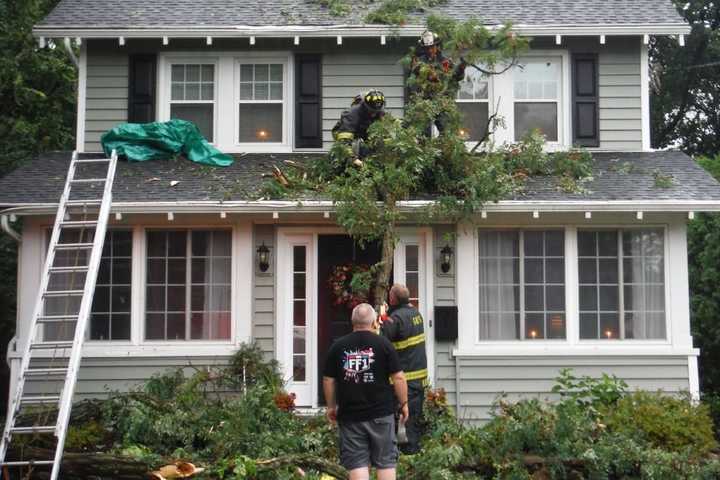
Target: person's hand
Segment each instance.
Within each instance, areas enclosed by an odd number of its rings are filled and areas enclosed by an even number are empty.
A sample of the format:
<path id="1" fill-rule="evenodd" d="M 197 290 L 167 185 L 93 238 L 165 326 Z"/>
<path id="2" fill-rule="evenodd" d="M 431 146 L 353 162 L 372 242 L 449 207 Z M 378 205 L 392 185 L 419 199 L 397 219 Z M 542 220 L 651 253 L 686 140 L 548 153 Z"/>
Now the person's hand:
<path id="1" fill-rule="evenodd" d="M 408 421 L 409 417 L 409 408 L 407 403 L 406 403 L 401 407 L 400 412 L 400 422 L 404 424 Z"/>
<path id="2" fill-rule="evenodd" d="M 326 410 L 326 417 L 330 423 L 334 425 L 337 421 L 337 406 L 333 407 L 327 407 Z"/>

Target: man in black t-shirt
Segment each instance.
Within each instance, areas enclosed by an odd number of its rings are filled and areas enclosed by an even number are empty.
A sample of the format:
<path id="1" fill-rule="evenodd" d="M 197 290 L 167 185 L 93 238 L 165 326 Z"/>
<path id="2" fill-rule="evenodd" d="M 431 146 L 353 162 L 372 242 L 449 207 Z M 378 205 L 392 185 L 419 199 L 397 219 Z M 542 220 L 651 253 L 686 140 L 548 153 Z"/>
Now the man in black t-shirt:
<path id="1" fill-rule="evenodd" d="M 377 469 L 378 480 L 394 480 L 398 455 L 395 431 L 395 396 L 401 407 L 401 422 L 406 422 L 408 417 L 407 386 L 397 353 L 390 342 L 373 331 L 373 324 L 377 316 L 374 309 L 368 304 L 361 304 L 354 308 L 352 315 L 353 332 L 335 341 L 328 352 L 324 373 L 323 385 L 327 408 L 327 416 L 330 421 L 339 423 L 341 464 L 349 471 L 350 480 L 368 480 L 370 464 Z"/>

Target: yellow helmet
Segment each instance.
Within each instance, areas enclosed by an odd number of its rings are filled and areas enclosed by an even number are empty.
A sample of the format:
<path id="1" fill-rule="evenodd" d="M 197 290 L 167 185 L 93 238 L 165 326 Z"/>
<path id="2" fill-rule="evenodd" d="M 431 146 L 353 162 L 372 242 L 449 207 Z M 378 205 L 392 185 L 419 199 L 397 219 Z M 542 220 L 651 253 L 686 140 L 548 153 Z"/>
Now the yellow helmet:
<path id="1" fill-rule="evenodd" d="M 383 111 L 385 106 L 385 99 L 384 95 L 380 90 L 373 89 L 366 92 L 363 97 L 363 102 L 368 109 L 369 110 L 374 113 Z"/>

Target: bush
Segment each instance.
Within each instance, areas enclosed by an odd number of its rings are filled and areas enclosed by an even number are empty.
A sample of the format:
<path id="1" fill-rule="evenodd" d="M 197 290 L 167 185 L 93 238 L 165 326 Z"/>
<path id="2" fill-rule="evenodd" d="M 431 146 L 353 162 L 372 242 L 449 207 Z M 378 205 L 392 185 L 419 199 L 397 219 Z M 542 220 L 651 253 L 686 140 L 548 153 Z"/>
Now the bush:
<path id="1" fill-rule="evenodd" d="M 704 456 L 717 447 L 717 443 L 714 437 L 713 424 L 709 407 L 703 404 L 695 405 L 687 398 L 679 398 L 661 394 L 638 391 L 621 398 L 613 408 L 609 409 L 604 416 L 604 420 L 609 430 L 629 437 L 641 439 L 653 447 L 669 451 L 682 451 L 699 458 Z"/>

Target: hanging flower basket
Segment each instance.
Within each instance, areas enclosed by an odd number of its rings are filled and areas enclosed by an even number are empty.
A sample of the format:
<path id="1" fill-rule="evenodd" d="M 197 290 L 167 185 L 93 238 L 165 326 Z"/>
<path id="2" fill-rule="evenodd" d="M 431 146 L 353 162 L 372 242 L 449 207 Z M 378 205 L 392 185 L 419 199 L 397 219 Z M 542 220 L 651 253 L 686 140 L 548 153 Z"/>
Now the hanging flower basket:
<path id="1" fill-rule="evenodd" d="M 344 306 L 349 309 L 352 309 L 360 303 L 368 302 L 369 298 L 371 273 L 369 265 L 356 265 L 348 263 L 335 266 L 331 269 L 331 273 L 328 279 L 328 285 L 330 289 L 334 306 Z"/>

